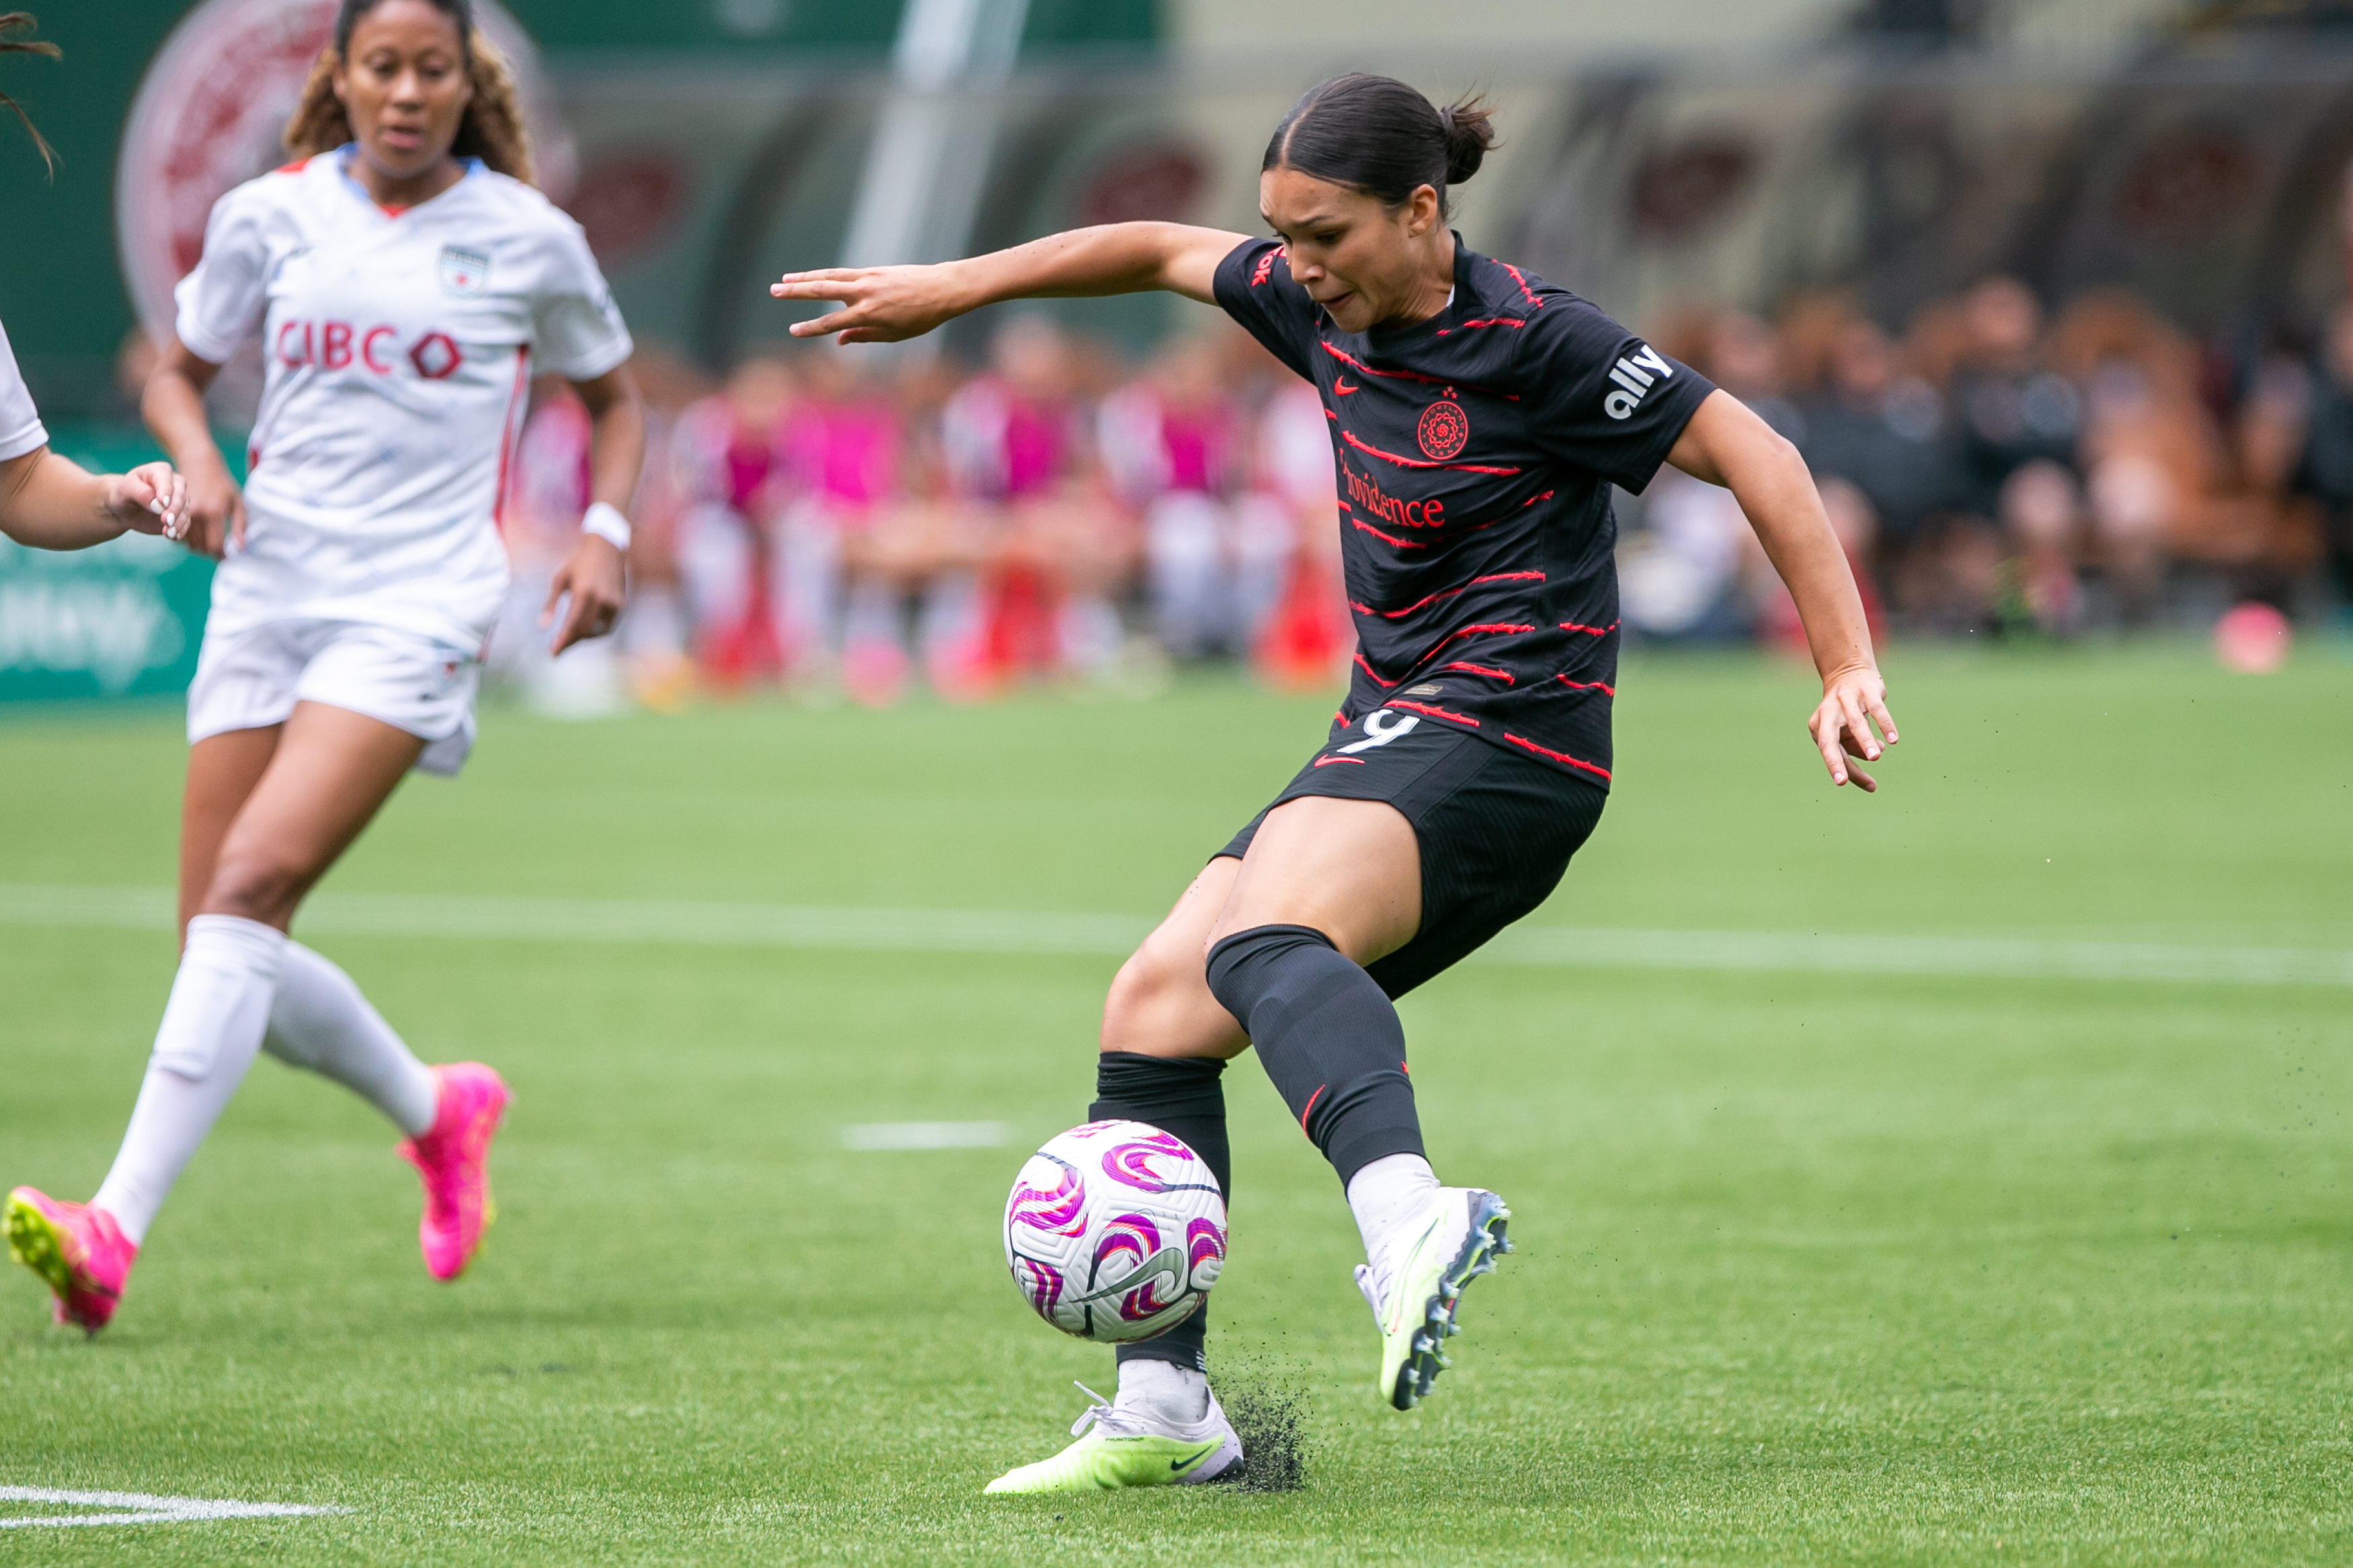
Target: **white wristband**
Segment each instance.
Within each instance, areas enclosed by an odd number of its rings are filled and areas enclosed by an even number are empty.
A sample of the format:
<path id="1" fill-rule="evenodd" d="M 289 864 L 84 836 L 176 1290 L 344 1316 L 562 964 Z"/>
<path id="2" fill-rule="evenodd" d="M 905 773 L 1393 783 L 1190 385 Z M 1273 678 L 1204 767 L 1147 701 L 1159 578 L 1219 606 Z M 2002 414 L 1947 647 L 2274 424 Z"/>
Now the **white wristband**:
<path id="1" fill-rule="evenodd" d="M 629 550 L 632 537 L 631 524 L 620 510 L 607 503 L 596 502 L 587 509 L 581 524 L 584 532 L 602 538 L 625 553 Z"/>

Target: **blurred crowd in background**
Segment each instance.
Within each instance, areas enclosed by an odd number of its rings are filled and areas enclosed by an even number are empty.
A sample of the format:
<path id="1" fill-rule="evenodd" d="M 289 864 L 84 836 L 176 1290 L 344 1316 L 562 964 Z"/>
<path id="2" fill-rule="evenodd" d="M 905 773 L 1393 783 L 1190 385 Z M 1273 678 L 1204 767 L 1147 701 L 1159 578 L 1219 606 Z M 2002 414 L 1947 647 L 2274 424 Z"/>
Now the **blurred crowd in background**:
<path id="1" fill-rule="evenodd" d="M 2061 638 L 2096 633 L 2202 629 L 2231 604 L 2261 604 L 2282 615 L 2340 615 L 2353 591 L 2353 313 L 2339 310 L 2318 345 L 2237 352 L 2195 342 L 2129 294 L 2110 289 L 2080 295 L 2050 319 L 2022 284 L 1998 276 L 1921 307 L 1894 336 L 1834 291 L 1794 298 L 1771 323 L 1738 311 L 1695 311 L 1662 328 L 1658 341 L 1747 403 L 1805 453 L 1883 636 L 2028 635 Z M 1728 493 L 1667 471 L 1651 486 L 1620 546 L 1626 624 L 1651 637 L 1800 639 L 1796 619 Z"/>
<path id="2" fill-rule="evenodd" d="M 493 667 L 559 709 L 773 683 L 881 706 L 917 688 L 967 700 L 1028 683 L 1149 682 L 1176 664 L 1233 660 L 1282 686 L 1326 686 L 1347 667 L 1354 643 L 1339 567 L 1331 448 L 1315 394 L 1228 324 L 1167 341 L 1140 365 L 1035 313 L 1008 319 L 979 369 L 944 358 L 800 344 L 746 358 L 721 382 L 655 346 L 638 353 L 653 437 L 637 514 L 632 605 L 616 647 L 548 664 L 532 626 L 587 498 L 586 416 L 560 381 L 535 387 L 503 527 L 518 569 L 512 624 L 493 641 Z M 1652 327 L 1653 341 L 1750 405 L 1808 457 L 1882 637 L 2072 637 L 2209 626 L 2233 604 L 2315 618 L 2353 605 L 2353 311 L 2339 310 L 2320 342 L 2229 353 L 2192 340 L 2128 294 L 2091 292 L 2048 317 L 2026 288 L 1999 276 L 1920 309 L 1894 333 L 1836 292 L 1793 297 L 1772 321 L 1736 310 L 1692 310 Z M 1630 641 L 1803 646 L 1795 615 L 1728 492 L 1666 469 L 1641 498 L 1620 497 L 1622 616 Z"/>
<path id="3" fill-rule="evenodd" d="M 1033 682 L 1146 683 L 1181 661 L 1241 660 L 1278 686 L 1328 686 L 1354 650 L 1340 577 L 1334 468 L 1318 397 L 1236 329 L 1170 339 L 1139 367 L 1032 314 L 1014 317 L 995 334 L 988 365 L 975 372 L 946 359 L 813 345 L 748 357 L 716 385 L 675 354 L 642 347 L 634 365 L 649 406 L 651 444 L 637 507 L 631 605 L 609 675 L 596 653 L 570 673 L 545 664 L 533 629 L 553 569 L 571 545 L 588 495 L 587 416 L 567 386 L 553 378 L 535 386 L 503 523 L 518 576 L 509 625 L 493 641 L 493 668 L 533 684 L 552 704 L 592 703 L 617 678 L 655 706 L 695 689 L 774 683 L 885 705 L 918 685 L 965 700 Z"/>

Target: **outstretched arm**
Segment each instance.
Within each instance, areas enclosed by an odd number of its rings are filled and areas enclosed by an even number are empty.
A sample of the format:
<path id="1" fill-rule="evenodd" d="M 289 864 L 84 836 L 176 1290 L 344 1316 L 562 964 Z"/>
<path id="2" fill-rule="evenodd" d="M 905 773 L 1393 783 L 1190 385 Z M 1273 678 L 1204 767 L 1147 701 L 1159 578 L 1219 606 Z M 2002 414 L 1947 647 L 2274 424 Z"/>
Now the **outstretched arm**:
<path id="1" fill-rule="evenodd" d="M 839 301 L 845 309 L 790 327 L 792 335 L 813 338 L 839 332 L 843 343 L 895 342 L 920 335 L 983 305 L 1021 298 L 1099 296 L 1162 289 L 1212 303 L 1216 266 L 1248 236 L 1166 222 L 1130 222 L 1071 230 L 981 257 L 933 265 L 828 269 L 786 275 L 769 290 L 776 299 Z"/>
<path id="2" fill-rule="evenodd" d="M 1898 739 L 1876 664 L 1861 596 L 1807 466 L 1796 448 L 1738 400 L 1719 390 L 1704 398 L 1669 456 L 1670 463 L 1698 479 L 1730 488 L 1797 605 L 1825 692 L 1808 726 L 1833 782 L 1875 791 L 1875 780 L 1846 759 L 1875 760 Z"/>
<path id="3" fill-rule="evenodd" d="M 143 465 L 124 475 L 94 475 L 43 447 L 0 464 L 0 532 L 24 545 L 50 550 L 76 550 L 100 543 L 131 530 L 179 539 L 185 529 L 185 484 L 167 462 Z"/>

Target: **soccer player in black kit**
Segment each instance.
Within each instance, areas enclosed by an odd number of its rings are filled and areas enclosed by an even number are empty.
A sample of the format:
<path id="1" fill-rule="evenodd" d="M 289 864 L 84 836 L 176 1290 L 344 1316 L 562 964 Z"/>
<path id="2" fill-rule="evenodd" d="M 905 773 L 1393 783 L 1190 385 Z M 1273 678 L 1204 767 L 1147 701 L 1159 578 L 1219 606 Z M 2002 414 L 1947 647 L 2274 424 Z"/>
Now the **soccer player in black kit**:
<path id="1" fill-rule="evenodd" d="M 771 288 L 777 299 L 838 300 L 845 308 L 791 330 L 849 342 L 899 341 L 995 300 L 1165 289 L 1220 306 L 1322 395 L 1338 471 L 1345 580 L 1359 641 L 1351 687 L 1323 745 L 1267 808 L 1214 858 L 1113 980 L 1104 1012 L 1093 1119 L 1134 1119 L 1168 1131 L 1198 1151 L 1230 1194 L 1221 1068 L 1249 1047 L 1340 1178 L 1366 1249 L 1356 1277 L 1382 1334 L 1379 1394 L 1401 1410 L 1430 1392 L 1461 1290 L 1504 1250 L 1506 1207 L 1493 1192 L 1440 1185 L 1425 1156 L 1394 999 L 1453 964 L 1547 898 L 1600 816 L 1611 777 L 1610 710 L 1619 637 L 1610 485 L 1640 492 L 1663 462 L 1732 489 L 1799 607 L 1824 692 L 1809 729 L 1834 784 L 1876 787 L 1849 759 L 1873 760 L 1897 739 L 1855 586 L 1802 458 L 1754 413 L 1572 294 L 1466 247 L 1445 226 L 1445 188 L 1473 174 L 1493 136 L 1484 110 L 1468 102 L 1442 110 L 1395 79 L 1352 74 L 1317 86 L 1286 113 L 1264 153 L 1260 204 L 1276 240 L 1159 222 L 1103 225 L 953 264 L 796 273 Z M 992 1482 L 992 1492 L 1204 1482 L 1237 1473 L 1241 1451 L 1206 1381 L 1203 1313 L 1173 1331 L 1118 1349 L 1118 1396 L 1081 1416 L 1079 1443 Z"/>

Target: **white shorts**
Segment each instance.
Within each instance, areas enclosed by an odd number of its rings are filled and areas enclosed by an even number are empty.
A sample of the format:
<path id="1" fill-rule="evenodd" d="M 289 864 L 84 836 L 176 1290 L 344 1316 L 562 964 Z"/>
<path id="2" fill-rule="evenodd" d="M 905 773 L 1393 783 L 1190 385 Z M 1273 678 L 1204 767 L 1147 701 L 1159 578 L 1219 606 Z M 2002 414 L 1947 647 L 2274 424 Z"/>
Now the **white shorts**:
<path id="1" fill-rule="evenodd" d="M 346 621 L 280 620 L 222 637 L 206 632 L 188 696 L 188 737 L 191 743 L 217 733 L 277 724 L 288 720 L 297 701 L 317 702 L 363 714 L 419 737 L 428 742 L 415 765 L 420 771 L 449 776 L 460 769 L 475 739 L 474 702 L 480 674 L 480 649 L 459 647 L 425 634 Z"/>

